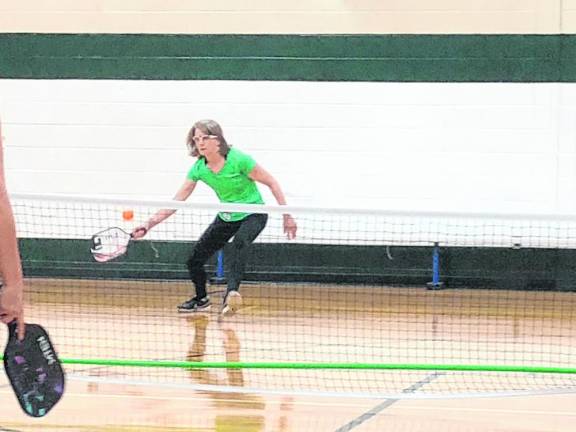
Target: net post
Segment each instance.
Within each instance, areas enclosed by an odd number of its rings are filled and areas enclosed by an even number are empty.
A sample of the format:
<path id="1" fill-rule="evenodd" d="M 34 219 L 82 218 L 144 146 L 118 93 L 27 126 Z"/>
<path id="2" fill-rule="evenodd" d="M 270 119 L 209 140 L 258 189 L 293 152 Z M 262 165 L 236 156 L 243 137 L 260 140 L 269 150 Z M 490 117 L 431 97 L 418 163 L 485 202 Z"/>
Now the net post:
<path id="1" fill-rule="evenodd" d="M 214 276 L 210 278 L 210 283 L 218 285 L 222 285 L 227 283 L 226 279 L 224 275 L 224 258 L 223 251 L 219 250 L 217 254 L 217 261 L 216 272 L 215 276 Z"/>
<path id="2" fill-rule="evenodd" d="M 444 288 L 444 283 L 440 279 L 440 249 L 439 242 L 434 242 L 432 252 L 432 281 L 426 284 L 428 290 L 440 290 Z"/>

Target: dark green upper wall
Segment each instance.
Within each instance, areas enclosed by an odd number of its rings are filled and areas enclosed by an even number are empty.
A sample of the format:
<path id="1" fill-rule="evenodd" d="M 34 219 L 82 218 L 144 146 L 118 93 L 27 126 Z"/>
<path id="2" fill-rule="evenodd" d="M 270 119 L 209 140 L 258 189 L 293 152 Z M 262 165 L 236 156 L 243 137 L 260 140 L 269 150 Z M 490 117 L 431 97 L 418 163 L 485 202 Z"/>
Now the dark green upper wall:
<path id="1" fill-rule="evenodd" d="M 280 80 L 303 81 L 387 81 L 410 82 L 576 82 L 576 35 L 295 35 L 172 35 L 68 34 L 0 34 L 0 78 L 57 79 L 144 79 L 167 80 Z"/>

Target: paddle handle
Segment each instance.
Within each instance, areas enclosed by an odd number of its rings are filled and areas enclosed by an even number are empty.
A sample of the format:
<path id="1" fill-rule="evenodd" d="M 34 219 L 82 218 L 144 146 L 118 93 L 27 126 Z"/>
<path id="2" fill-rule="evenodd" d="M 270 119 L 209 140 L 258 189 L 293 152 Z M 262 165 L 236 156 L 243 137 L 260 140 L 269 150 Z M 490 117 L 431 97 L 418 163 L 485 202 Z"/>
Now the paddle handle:
<path id="1" fill-rule="evenodd" d="M 13 319 L 10 323 L 7 324 L 8 329 L 9 339 L 15 338 L 13 339 L 18 339 L 17 334 L 18 323 L 17 320 Z"/>

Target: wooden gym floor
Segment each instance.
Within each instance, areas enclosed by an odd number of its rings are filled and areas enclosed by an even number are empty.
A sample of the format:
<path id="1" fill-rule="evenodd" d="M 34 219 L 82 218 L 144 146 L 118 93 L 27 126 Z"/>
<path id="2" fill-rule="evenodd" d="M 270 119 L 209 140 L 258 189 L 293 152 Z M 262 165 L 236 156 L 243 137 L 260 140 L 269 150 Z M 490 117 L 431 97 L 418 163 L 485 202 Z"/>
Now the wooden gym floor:
<path id="1" fill-rule="evenodd" d="M 440 362 L 447 359 L 488 364 L 492 360 L 507 364 L 520 357 L 522 364 L 549 364 L 569 366 L 576 358 L 576 300 L 573 293 L 504 292 L 480 290 L 428 292 L 420 288 L 342 287 L 247 285 L 242 290 L 246 305 L 237 316 L 221 322 L 216 312 L 189 317 L 178 316 L 173 307 L 186 298 L 189 288 L 183 283 L 51 280 L 33 279 L 27 284 L 27 321 L 45 324 L 62 357 L 113 358 L 151 358 L 197 361 L 323 361 Z M 576 423 L 576 388 L 573 377 L 549 378 L 536 376 L 509 377 L 492 374 L 470 380 L 458 375 L 442 377 L 429 388 L 447 396 L 443 399 L 402 399 L 370 396 L 377 391 L 401 392 L 423 378 L 410 374 L 378 375 L 370 371 L 356 374 L 347 371 L 321 372 L 230 370 L 129 371 L 119 368 L 67 367 L 68 387 L 62 402 L 45 418 L 31 419 L 22 413 L 4 377 L 0 380 L 0 431 L 136 431 L 303 432 L 308 431 L 499 432 L 572 432 Z M 498 396 L 519 387 L 534 391 L 556 391 L 564 394 Z M 475 392 L 493 393 L 492 397 L 468 397 Z"/>

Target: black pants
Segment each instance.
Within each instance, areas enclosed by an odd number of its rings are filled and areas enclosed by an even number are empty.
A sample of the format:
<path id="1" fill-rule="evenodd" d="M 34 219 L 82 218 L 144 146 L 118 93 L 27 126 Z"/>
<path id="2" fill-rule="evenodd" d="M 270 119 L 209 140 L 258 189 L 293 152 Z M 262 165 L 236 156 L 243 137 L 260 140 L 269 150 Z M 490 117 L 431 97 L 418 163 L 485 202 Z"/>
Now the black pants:
<path id="1" fill-rule="evenodd" d="M 187 262 L 190 277 L 196 289 L 196 298 L 200 299 L 206 297 L 206 282 L 207 278 L 204 265 L 212 255 L 225 246 L 230 238 L 234 237 L 231 246 L 230 254 L 226 255 L 227 271 L 227 292 L 238 289 L 245 270 L 245 266 L 249 247 L 265 227 L 268 219 L 267 214 L 252 214 L 242 220 L 234 222 L 226 222 L 217 216 L 202 235 L 196 244 L 190 257 Z"/>

